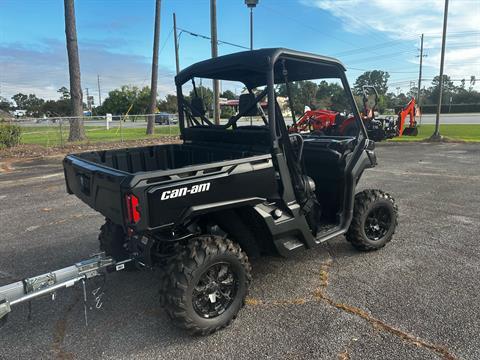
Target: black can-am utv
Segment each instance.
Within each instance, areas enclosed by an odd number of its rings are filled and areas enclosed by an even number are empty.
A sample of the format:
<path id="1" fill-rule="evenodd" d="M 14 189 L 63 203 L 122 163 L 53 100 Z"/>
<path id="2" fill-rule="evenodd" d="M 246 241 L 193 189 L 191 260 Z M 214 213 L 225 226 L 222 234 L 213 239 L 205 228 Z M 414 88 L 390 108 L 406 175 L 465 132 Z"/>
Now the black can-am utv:
<path id="1" fill-rule="evenodd" d="M 136 263 L 146 267 L 159 266 L 165 274 L 161 286 L 161 301 L 167 312 L 178 324 L 194 333 L 208 334 L 229 324 L 243 305 L 251 279 L 249 258 L 275 251 L 284 256 L 342 235 L 361 251 L 379 249 L 391 240 L 397 223 L 397 209 L 391 196 L 379 190 L 366 190 L 355 195 L 355 189 L 364 170 L 376 165 L 374 143 L 369 140 L 346 79 L 344 66 L 336 59 L 284 49 L 263 49 L 222 56 L 192 65 L 176 75 L 179 119 L 182 143 L 135 148 L 92 152 L 66 156 L 64 161 L 67 189 L 107 218 L 99 237 L 101 249 L 117 260 L 134 257 Z M 288 134 L 285 117 L 295 116 L 295 101 L 302 102 L 302 95 L 294 92 L 306 80 L 317 86 L 330 82 L 335 89 L 343 89 L 342 96 L 334 95 L 341 111 L 347 109 L 357 120 L 359 132 L 353 136 L 332 137 L 315 134 Z M 218 125 L 208 117 L 204 100 L 206 89 L 197 85 L 201 79 L 221 79 L 223 88 L 242 92 L 232 110 L 237 113 Z M 289 97 L 278 95 L 286 91 Z"/>

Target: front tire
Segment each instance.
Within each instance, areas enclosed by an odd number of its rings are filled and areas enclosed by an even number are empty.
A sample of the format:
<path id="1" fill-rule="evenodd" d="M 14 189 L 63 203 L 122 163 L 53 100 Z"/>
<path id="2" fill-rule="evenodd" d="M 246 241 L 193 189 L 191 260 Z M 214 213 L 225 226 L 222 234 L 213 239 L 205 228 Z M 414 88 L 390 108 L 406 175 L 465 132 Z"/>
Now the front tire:
<path id="1" fill-rule="evenodd" d="M 349 228 L 346 234 L 346 239 L 355 247 L 360 250 L 367 251 L 376 250 L 385 246 L 392 238 L 396 228 L 398 220 L 398 209 L 392 196 L 380 190 L 365 190 L 355 195 L 354 211 L 353 218 Z"/>
<path id="2" fill-rule="evenodd" d="M 244 304 L 251 278 L 251 268 L 247 256 L 238 245 L 227 239 L 217 236 L 200 236 L 190 241 L 171 262 L 165 271 L 165 276 L 161 288 L 161 301 L 167 313 L 176 325 L 187 330 L 193 334 L 206 335 L 214 332 L 229 325 L 236 316 Z"/>

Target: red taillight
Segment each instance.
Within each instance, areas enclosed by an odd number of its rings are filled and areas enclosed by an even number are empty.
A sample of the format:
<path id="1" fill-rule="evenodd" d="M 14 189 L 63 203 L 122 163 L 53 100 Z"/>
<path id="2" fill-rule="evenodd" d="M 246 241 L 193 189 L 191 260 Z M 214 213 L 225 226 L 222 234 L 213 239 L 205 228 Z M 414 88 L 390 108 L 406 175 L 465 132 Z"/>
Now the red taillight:
<path id="1" fill-rule="evenodd" d="M 127 194 L 125 197 L 126 202 L 127 218 L 128 222 L 133 224 L 137 223 L 140 219 L 141 215 L 138 209 L 139 201 L 137 197 L 135 195 L 131 194 Z"/>

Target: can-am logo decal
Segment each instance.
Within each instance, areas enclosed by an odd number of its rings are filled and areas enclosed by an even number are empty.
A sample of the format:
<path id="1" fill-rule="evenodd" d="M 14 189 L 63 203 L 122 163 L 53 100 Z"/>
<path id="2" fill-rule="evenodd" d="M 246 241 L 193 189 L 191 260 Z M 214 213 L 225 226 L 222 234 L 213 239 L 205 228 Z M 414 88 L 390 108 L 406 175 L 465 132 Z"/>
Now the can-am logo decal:
<path id="1" fill-rule="evenodd" d="M 170 190 L 164 191 L 161 196 L 161 200 L 164 200 L 176 198 L 185 196 L 189 194 L 194 194 L 209 191 L 210 187 L 210 182 L 206 183 L 205 183 L 194 185 L 190 187 L 186 187 Z"/>

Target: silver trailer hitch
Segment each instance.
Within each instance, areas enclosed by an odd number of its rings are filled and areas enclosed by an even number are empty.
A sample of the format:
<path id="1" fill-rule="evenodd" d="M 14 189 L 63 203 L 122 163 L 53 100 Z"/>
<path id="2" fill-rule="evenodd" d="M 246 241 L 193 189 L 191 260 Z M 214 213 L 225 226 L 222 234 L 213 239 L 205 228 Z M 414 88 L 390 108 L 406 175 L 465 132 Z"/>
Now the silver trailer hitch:
<path id="1" fill-rule="evenodd" d="M 82 282 L 84 299 L 85 320 L 87 325 L 87 310 L 86 303 L 87 299 L 85 283 L 86 280 L 105 274 L 105 272 L 120 271 L 124 269 L 126 263 L 133 261 L 133 259 L 128 259 L 123 261 L 117 262 L 111 257 L 106 257 L 104 253 L 94 254 L 91 258 L 79 262 L 74 265 L 44 274 L 19 281 L 0 287 L 0 320 L 5 320 L 6 316 L 11 312 L 12 306 L 34 299 L 47 294 L 52 294 L 53 300 L 56 291 L 62 288 L 68 288 L 74 286 L 77 282 Z"/>

